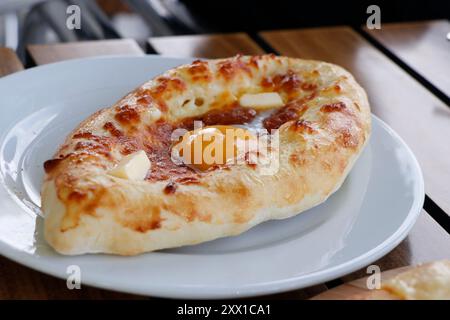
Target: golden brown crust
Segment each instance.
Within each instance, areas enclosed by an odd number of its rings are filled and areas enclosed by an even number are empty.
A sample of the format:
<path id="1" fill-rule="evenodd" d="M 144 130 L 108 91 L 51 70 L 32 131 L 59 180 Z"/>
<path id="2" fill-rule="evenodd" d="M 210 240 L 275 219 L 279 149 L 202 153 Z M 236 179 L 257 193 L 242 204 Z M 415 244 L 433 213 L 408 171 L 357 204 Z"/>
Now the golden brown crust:
<path id="1" fill-rule="evenodd" d="M 221 60 L 199 61 L 173 69 L 150 81 L 126 96 L 111 108 L 104 109 L 91 116 L 72 132 L 52 160 L 45 163 L 46 175 L 42 190 L 42 206 L 46 216 L 45 235 L 49 243 L 58 251 L 65 254 L 79 254 L 89 252 L 103 252 L 127 255 L 210 240 L 220 237 L 238 234 L 265 220 L 290 217 L 322 202 L 340 186 L 370 135 L 370 109 L 365 92 L 346 70 L 327 63 L 266 55 L 253 57 L 241 56 Z M 278 129 L 280 138 L 279 155 L 279 170 L 271 175 L 262 174 L 254 165 L 237 165 L 201 173 L 170 162 L 170 134 L 178 127 L 190 128 L 193 119 L 200 119 L 211 124 L 227 124 L 226 122 L 247 122 L 255 117 L 255 113 L 238 105 L 238 97 L 244 93 L 256 93 L 269 91 L 278 92 L 287 104 L 262 122 L 269 129 Z M 145 181 L 133 181 L 116 178 L 106 174 L 125 155 L 141 149 L 146 151 L 152 163 L 152 169 Z"/>

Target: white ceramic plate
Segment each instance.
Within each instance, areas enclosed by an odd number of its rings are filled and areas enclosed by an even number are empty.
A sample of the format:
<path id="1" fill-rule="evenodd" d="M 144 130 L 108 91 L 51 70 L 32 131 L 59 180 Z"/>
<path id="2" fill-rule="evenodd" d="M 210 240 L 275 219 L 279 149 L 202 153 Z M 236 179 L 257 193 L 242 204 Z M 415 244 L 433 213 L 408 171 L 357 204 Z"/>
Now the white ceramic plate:
<path id="1" fill-rule="evenodd" d="M 0 79 L 0 156 L 1 170 L 0 193 L 0 254 L 30 267 L 66 279 L 68 266 L 75 265 L 80 266 L 82 284 L 139 294 L 166 297 L 197 298 L 215 298 L 253 296 L 290 290 L 328 281 L 367 265 L 390 251 L 405 237 L 421 211 L 424 198 L 423 178 L 416 159 L 400 137 L 380 120 L 373 116 L 373 134 L 368 145 L 340 190 L 321 205 L 290 219 L 266 222 L 239 236 L 221 239 L 199 245 L 128 257 L 104 255 L 89 255 L 70 257 L 57 254 L 43 241 L 39 190 L 43 174 L 42 163 L 51 157 L 56 148 L 78 123 L 101 107 L 112 105 L 116 100 L 151 77 L 189 60 L 153 56 L 141 57 L 123 57 L 74 60 L 35 68 Z"/>

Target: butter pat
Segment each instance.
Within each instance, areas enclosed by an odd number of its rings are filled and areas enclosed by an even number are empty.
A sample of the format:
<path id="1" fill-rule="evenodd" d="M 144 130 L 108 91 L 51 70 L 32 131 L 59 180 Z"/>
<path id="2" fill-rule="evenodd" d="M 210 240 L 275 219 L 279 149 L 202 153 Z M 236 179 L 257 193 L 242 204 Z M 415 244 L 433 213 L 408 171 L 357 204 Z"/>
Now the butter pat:
<path id="1" fill-rule="evenodd" d="M 250 94 L 246 94 L 242 95 L 239 101 L 240 105 L 244 107 L 249 107 L 257 109 L 266 109 L 280 107 L 284 105 L 283 101 L 278 93 L 274 92 L 267 92 L 269 93 Z"/>
<path id="2" fill-rule="evenodd" d="M 126 156 L 118 163 L 116 167 L 109 172 L 110 175 L 125 179 L 134 180 L 144 180 L 147 174 L 151 167 L 151 163 L 143 149 L 134 153 L 130 154 Z"/>

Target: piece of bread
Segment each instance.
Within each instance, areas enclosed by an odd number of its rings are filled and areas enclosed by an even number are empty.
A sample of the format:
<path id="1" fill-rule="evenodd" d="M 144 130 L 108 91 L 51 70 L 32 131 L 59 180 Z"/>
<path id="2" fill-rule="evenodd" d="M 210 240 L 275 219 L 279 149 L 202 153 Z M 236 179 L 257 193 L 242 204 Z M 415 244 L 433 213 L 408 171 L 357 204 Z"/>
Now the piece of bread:
<path id="1" fill-rule="evenodd" d="M 312 300 L 450 300 L 450 259 L 420 264 L 416 266 L 410 266 L 384 271 L 379 274 L 381 285 L 381 289 L 368 289 L 368 282 L 373 275 L 369 277 L 363 278 L 346 283 L 326 291 L 312 298 Z"/>
<path id="2" fill-rule="evenodd" d="M 401 273 L 384 282 L 381 291 L 387 292 L 392 295 L 405 300 L 450 300 L 450 260 L 444 260 L 423 264 Z"/>
<path id="3" fill-rule="evenodd" d="M 350 73 L 333 64 L 269 55 L 257 56 L 238 56 L 226 59 L 195 62 L 172 69 L 139 87 L 111 107 L 93 114 L 71 133 L 52 159 L 44 164 L 46 174 L 42 189 L 42 209 L 45 215 L 45 238 L 53 248 L 62 254 L 105 253 L 132 255 L 154 250 L 194 244 L 226 236 L 237 235 L 266 220 L 288 218 L 321 203 L 339 188 L 369 138 L 371 125 L 370 109 L 366 95 Z M 279 134 L 279 145 L 272 145 L 277 164 L 266 170 L 258 164 L 245 163 L 215 167 L 205 171 L 196 170 L 187 165 L 174 163 L 170 157 L 173 131 L 178 128 L 192 129 L 192 120 L 202 120 L 207 126 L 236 124 L 245 127 L 260 117 L 259 125 Z M 110 173 L 125 156 L 140 150 L 145 151 L 152 165 L 144 180 L 118 178 Z M 264 92 L 277 92 L 285 105 L 271 109 L 269 104 L 264 106 L 264 113 L 254 108 L 238 105 L 243 94 L 257 94 Z"/>

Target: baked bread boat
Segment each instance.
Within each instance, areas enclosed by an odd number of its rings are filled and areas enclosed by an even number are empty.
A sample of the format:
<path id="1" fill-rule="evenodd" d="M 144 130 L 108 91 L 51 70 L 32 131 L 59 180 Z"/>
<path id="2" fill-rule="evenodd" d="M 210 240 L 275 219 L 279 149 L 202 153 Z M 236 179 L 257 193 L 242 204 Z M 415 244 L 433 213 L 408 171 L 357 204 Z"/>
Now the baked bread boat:
<path id="1" fill-rule="evenodd" d="M 366 94 L 350 74 L 341 67 L 328 63 L 268 55 L 258 56 L 238 56 L 220 60 L 198 61 L 177 67 L 149 81 L 127 95 L 110 108 L 100 110 L 81 123 L 68 137 L 52 159 L 43 163 L 46 173 L 42 189 L 42 209 L 45 216 L 45 238 L 54 249 L 63 254 L 104 253 L 131 255 L 156 250 L 194 244 L 227 236 L 237 235 L 266 220 L 288 218 L 323 202 L 340 187 L 369 138 L 371 127 L 370 109 Z M 215 144 L 215 162 L 206 161 L 204 154 L 211 141 L 224 143 L 224 155 L 218 155 L 221 144 Z M 265 149 L 248 147 L 255 141 Z"/>

